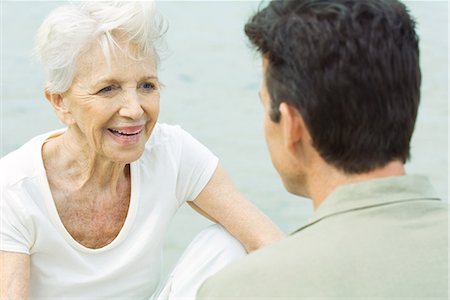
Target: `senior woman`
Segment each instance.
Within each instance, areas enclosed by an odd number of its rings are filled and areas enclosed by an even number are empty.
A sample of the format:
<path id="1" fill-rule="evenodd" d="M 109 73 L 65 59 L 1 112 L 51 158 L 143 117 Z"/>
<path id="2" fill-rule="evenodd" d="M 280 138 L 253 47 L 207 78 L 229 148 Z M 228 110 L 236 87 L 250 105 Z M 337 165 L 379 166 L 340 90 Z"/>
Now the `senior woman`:
<path id="1" fill-rule="evenodd" d="M 66 128 L 35 137 L 20 148 L 1 159 L 1 202 L 0 257 L 1 299 L 42 298 L 149 298 L 155 291 L 159 280 L 161 246 L 169 223 L 179 206 L 187 201 L 197 211 L 220 224 L 250 251 L 281 238 L 282 234 L 276 226 L 237 192 L 212 153 L 179 127 L 158 123 L 160 85 L 157 75 L 157 55 L 155 47 L 160 37 L 158 18 L 151 2 L 92 2 L 63 6 L 52 12 L 42 24 L 37 37 L 37 55 L 47 71 L 48 77 L 45 95 Z M 210 231 L 185 257 L 177 280 L 191 282 L 190 276 L 198 276 L 197 268 L 204 271 L 218 257 L 203 257 L 202 251 L 216 243 L 228 243 L 221 237 L 216 239 Z"/>

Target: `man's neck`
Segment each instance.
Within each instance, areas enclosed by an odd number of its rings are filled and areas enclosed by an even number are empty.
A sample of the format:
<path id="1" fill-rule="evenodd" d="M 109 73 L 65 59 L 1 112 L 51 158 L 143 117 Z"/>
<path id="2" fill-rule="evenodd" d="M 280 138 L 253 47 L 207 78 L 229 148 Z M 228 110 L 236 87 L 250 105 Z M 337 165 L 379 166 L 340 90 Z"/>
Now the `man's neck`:
<path id="1" fill-rule="evenodd" d="M 308 188 L 308 195 L 312 200 L 314 209 L 315 211 L 333 191 L 340 186 L 364 181 L 372 179 L 395 176 L 400 176 L 405 175 L 405 172 L 403 163 L 399 161 L 393 161 L 382 167 L 366 173 L 348 175 L 326 164 L 316 169 L 314 173 L 310 176 L 307 184 Z"/>

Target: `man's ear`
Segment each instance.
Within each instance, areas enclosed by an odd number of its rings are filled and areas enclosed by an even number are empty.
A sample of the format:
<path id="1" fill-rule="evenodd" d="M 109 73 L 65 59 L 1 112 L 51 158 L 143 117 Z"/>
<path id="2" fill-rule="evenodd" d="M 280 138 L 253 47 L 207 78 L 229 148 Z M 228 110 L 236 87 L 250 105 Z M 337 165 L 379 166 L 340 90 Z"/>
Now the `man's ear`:
<path id="1" fill-rule="evenodd" d="M 70 111 L 66 105 L 64 97 L 64 95 L 60 93 L 51 93 L 46 86 L 45 91 L 45 97 L 49 102 L 52 106 L 60 120 L 65 124 L 68 126 L 74 123 L 74 120 Z"/>
<path id="2" fill-rule="evenodd" d="M 279 107 L 279 109 L 281 116 L 280 121 L 282 128 L 284 138 L 284 142 L 289 151 L 295 152 L 300 143 L 304 141 L 307 135 L 306 128 L 304 123 L 303 118 L 296 108 L 284 102 L 282 102 Z"/>

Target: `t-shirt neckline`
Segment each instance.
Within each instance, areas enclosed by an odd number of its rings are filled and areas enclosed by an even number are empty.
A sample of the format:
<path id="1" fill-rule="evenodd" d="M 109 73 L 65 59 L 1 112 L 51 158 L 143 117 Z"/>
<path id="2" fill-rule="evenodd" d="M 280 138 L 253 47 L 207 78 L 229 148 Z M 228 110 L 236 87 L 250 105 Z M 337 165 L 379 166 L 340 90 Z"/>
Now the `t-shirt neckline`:
<path id="1" fill-rule="evenodd" d="M 65 227 L 59 216 L 51 191 L 43 161 L 42 150 L 44 143 L 51 138 L 63 134 L 66 129 L 60 129 L 49 133 L 42 136 L 42 139 L 38 141 L 37 145 L 39 148 L 36 152 L 38 156 L 35 160 L 37 163 L 36 167 L 43 176 L 39 176 L 45 197 L 45 203 L 47 210 L 49 216 L 56 229 L 71 246 L 77 250 L 88 253 L 101 253 L 109 250 L 120 244 L 127 236 L 132 227 L 136 217 L 139 199 L 140 184 L 139 175 L 139 160 L 130 163 L 131 188 L 130 197 L 130 203 L 125 221 L 119 233 L 112 242 L 100 248 L 90 248 L 81 244 L 74 239 Z"/>

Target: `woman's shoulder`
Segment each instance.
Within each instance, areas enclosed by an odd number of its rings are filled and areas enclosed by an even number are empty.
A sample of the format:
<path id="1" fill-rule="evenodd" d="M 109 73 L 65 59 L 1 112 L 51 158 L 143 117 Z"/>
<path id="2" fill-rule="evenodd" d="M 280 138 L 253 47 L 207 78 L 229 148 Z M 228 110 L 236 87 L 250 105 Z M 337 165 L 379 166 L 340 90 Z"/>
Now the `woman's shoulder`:
<path id="1" fill-rule="evenodd" d="M 28 178 L 38 175 L 46 171 L 43 168 L 41 150 L 43 144 L 47 138 L 62 130 L 56 130 L 39 135 L 34 137 L 17 149 L 11 152 L 0 159 L 0 179 L 2 187 L 13 185 L 22 180 Z"/>
<path id="2" fill-rule="evenodd" d="M 162 139 L 173 138 L 173 137 L 178 135 L 184 130 L 179 126 L 181 125 L 162 123 L 156 123 L 154 130 L 153 129 L 152 137 L 156 138 L 159 142 Z"/>
<path id="3" fill-rule="evenodd" d="M 146 145 L 146 148 L 144 153 L 144 157 L 149 157 L 156 154 L 160 160 L 163 157 L 174 158 L 178 161 L 183 152 L 191 151 L 193 147 L 195 151 L 199 146 L 205 147 L 179 125 L 172 125 L 164 123 L 157 123 L 154 128 L 150 138 Z"/>
<path id="4" fill-rule="evenodd" d="M 178 125 L 174 125 L 163 123 L 156 123 L 152 133 L 148 142 L 147 141 L 147 146 L 152 147 L 158 145 L 168 145 L 172 146 L 180 142 L 180 137 L 186 132 Z"/>

